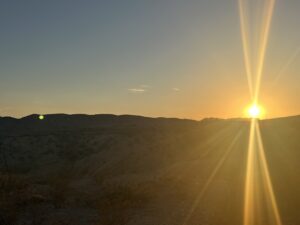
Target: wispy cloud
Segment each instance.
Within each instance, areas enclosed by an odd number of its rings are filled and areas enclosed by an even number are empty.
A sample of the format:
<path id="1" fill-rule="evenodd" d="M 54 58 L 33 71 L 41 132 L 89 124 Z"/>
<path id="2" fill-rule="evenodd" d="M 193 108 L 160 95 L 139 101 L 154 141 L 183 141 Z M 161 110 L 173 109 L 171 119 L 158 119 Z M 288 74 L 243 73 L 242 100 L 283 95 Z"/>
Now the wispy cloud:
<path id="1" fill-rule="evenodd" d="M 180 89 L 175 87 L 171 89 L 174 91 L 180 91 Z"/>
<path id="2" fill-rule="evenodd" d="M 134 93 L 142 93 L 146 92 L 146 90 L 142 88 L 132 88 L 128 89 L 129 92 Z"/>
<path id="3" fill-rule="evenodd" d="M 139 94 L 147 92 L 151 87 L 151 86 L 146 84 L 142 84 L 137 87 L 127 89 L 129 92 L 134 93 L 135 93 Z"/>

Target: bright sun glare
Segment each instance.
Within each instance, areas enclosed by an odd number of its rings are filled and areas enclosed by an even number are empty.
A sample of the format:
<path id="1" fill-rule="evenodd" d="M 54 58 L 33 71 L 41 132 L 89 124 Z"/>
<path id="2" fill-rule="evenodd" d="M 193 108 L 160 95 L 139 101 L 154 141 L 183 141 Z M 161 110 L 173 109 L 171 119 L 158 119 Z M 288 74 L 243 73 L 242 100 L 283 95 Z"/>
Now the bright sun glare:
<path id="1" fill-rule="evenodd" d="M 249 107 L 247 112 L 249 117 L 252 118 L 260 118 L 262 115 L 262 110 L 260 106 L 255 104 L 254 104 Z"/>

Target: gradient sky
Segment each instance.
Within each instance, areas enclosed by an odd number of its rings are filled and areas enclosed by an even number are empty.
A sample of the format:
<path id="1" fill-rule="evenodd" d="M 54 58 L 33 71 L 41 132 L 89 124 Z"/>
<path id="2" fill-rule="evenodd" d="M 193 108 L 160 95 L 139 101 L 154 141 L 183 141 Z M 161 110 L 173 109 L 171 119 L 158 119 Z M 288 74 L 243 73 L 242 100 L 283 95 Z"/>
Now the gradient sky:
<path id="1" fill-rule="evenodd" d="M 0 10 L 0 116 L 11 116 L 20 117 L 33 113 L 45 114 L 50 113 L 83 113 L 94 114 L 103 113 L 143 115 L 157 117 L 161 116 L 200 119 L 206 117 L 219 117 L 226 118 L 243 116 L 244 108 L 250 103 L 250 98 L 245 70 L 237 0 L 164 0 L 160 1 L 122 0 L 103 1 L 99 0 L 61 0 L 41 1 L 2 0 Z M 300 31 L 299 27 L 300 15 L 300 0 L 277 0 L 274 13 L 267 52 L 261 92 L 261 104 L 265 107 L 267 117 L 273 117 L 300 114 Z"/>

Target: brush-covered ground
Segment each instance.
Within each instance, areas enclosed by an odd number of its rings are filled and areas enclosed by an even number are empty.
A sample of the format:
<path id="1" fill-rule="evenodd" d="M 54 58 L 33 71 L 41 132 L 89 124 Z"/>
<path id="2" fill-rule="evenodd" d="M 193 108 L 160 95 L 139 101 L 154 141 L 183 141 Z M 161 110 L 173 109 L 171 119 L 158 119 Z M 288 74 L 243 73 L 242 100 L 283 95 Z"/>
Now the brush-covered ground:
<path id="1" fill-rule="evenodd" d="M 0 118 L 0 224 L 7 225 L 158 225 L 241 225 L 243 220 L 243 212 L 246 166 L 250 124 L 247 120 L 231 119 L 233 120 L 207 119 L 199 121 L 131 116 L 97 115 L 95 116 L 58 114 L 46 116 L 44 120 L 39 120 L 36 114 L 21 119 L 7 118 Z M 259 121 L 266 156 L 274 189 L 282 219 L 284 225 L 299 225 L 300 191 L 300 116 Z"/>

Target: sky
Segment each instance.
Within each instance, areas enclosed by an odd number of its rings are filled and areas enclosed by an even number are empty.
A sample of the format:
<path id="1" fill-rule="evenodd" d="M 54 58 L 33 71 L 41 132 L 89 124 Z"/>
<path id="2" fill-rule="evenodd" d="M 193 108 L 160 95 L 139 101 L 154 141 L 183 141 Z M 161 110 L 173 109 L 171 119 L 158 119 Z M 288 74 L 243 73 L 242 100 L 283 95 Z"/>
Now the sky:
<path id="1" fill-rule="evenodd" d="M 73 114 L 77 113 L 96 114 L 106 113 L 117 114 L 130 114 L 157 117 L 172 117 L 198 119 L 209 117 L 231 118 L 244 116 L 244 110 L 251 101 L 245 68 L 240 26 L 238 0 L 162 0 L 158 1 L 122 0 L 103 1 L 99 0 L 53 0 L 49 1 L 27 0 L 2 0 L 0 10 L 0 116 L 22 117 L 34 113 L 42 114 L 57 113 Z M 300 14 L 300 0 L 276 0 L 267 49 L 259 102 L 265 109 L 267 118 L 300 114 L 300 32 L 299 28 Z M 252 25 L 256 23 L 256 17 L 252 17 Z"/>

